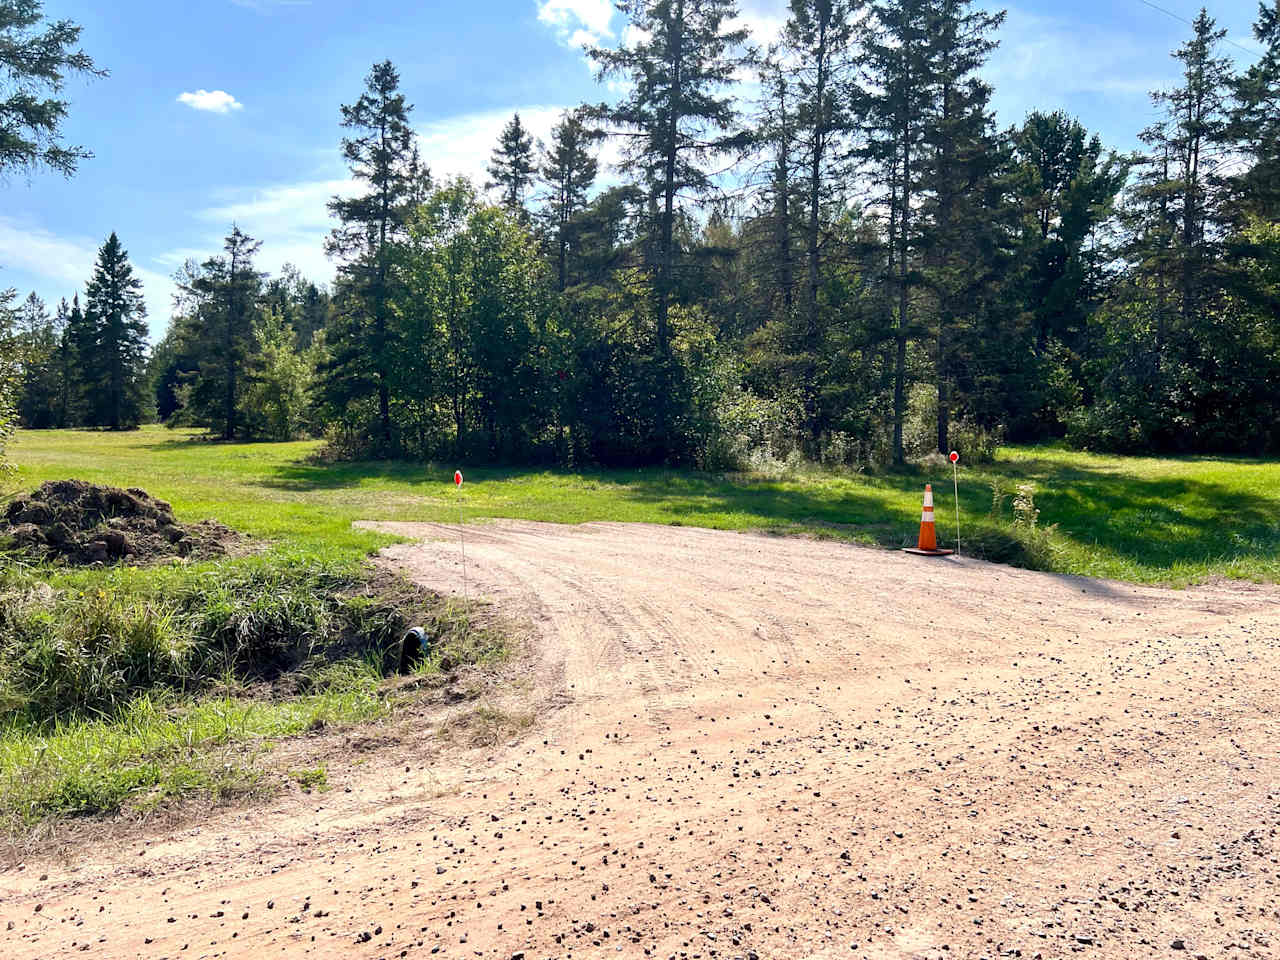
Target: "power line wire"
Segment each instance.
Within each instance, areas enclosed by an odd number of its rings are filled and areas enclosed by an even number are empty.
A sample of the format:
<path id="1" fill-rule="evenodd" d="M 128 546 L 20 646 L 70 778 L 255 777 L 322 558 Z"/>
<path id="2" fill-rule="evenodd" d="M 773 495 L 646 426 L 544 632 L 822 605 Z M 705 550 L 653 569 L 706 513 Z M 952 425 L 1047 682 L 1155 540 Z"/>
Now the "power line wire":
<path id="1" fill-rule="evenodd" d="M 1188 20 L 1180 15 L 1147 0 L 1139 0 L 1139 2 L 1149 7 L 1188 25 L 1194 25 L 1192 21 Z M 1244 52 L 1256 60 L 1260 58 L 1260 54 L 1224 36 L 1222 40 L 1231 45 Z"/>

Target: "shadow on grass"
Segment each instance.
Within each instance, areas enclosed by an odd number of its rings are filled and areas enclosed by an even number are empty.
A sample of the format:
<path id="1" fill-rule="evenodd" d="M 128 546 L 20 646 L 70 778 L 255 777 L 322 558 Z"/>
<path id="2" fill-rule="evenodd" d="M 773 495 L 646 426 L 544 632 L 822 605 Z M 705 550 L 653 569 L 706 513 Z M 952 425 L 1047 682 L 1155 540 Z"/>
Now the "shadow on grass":
<path id="1" fill-rule="evenodd" d="M 970 469 L 959 491 L 965 540 L 976 555 L 999 562 L 1040 569 L 1054 568 L 1011 524 L 1007 496 L 1001 516 L 991 517 L 991 480 L 999 476 L 1007 487 L 1020 480 L 1034 480 L 1041 527 L 1057 526 L 1057 536 L 1070 543 L 1146 569 L 1229 561 L 1273 562 L 1280 558 L 1280 502 L 1236 486 L 1192 477 L 1143 477 L 1110 464 L 1093 467 L 1037 458 Z M 866 475 L 826 476 L 775 481 L 660 469 L 604 470 L 570 473 L 546 468 L 480 467 L 465 471 L 472 484 L 511 483 L 507 506 L 491 512 L 484 501 L 468 504 L 469 515 L 531 516 L 534 502 L 550 497 L 572 502 L 575 520 L 645 519 L 653 522 L 725 528 L 748 527 L 781 533 L 801 532 L 893 548 L 915 541 L 923 483 L 936 480 L 939 535 L 949 541 L 953 529 L 951 489 L 939 472 L 912 468 Z M 392 461 L 327 464 L 301 462 L 281 465 L 259 482 L 266 486 L 298 492 L 333 490 L 380 482 L 448 486 L 453 466 Z M 1257 461 L 1205 457 L 1186 461 L 1257 466 Z"/>

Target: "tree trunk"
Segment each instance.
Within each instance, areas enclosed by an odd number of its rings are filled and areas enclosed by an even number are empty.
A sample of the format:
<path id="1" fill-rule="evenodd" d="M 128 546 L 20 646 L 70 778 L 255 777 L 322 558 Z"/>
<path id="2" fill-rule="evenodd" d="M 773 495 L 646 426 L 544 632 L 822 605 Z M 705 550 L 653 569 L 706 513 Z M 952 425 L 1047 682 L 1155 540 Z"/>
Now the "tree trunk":
<path id="1" fill-rule="evenodd" d="M 903 443 L 903 429 L 905 413 L 905 390 L 909 292 L 907 262 L 911 199 L 910 174 L 909 118 L 904 116 L 902 123 L 902 177 L 899 194 L 900 199 L 898 274 L 899 299 L 898 303 L 897 344 L 894 385 L 894 463 L 900 465 L 906 461 Z"/>
<path id="2" fill-rule="evenodd" d="M 665 147 L 663 210 L 660 229 L 659 268 L 656 309 L 656 332 L 659 369 L 658 396 L 656 405 L 658 440 L 664 458 L 670 451 L 669 411 L 671 387 L 670 350 L 668 322 L 670 293 L 673 285 L 674 263 L 674 224 L 675 170 L 678 150 L 679 114 L 677 108 L 681 98 L 684 10 L 684 0 L 677 0 L 675 11 L 674 54 L 670 116 Z"/>
<path id="3" fill-rule="evenodd" d="M 945 455 L 949 452 L 950 399 L 950 387 L 945 338 L 946 327 L 943 319 L 940 315 L 937 343 L 936 375 L 937 379 L 937 449 L 940 454 Z"/>
<path id="4" fill-rule="evenodd" d="M 807 321 L 804 346 L 805 352 L 803 383 L 805 398 L 806 430 L 812 441 L 817 441 L 818 423 L 816 369 L 816 355 L 819 345 L 819 314 L 818 293 L 820 282 L 820 211 L 822 163 L 825 150 L 826 126 L 825 102 L 826 72 L 826 36 L 830 9 L 824 11 L 819 28 L 817 55 L 817 74 L 814 94 L 815 102 L 815 114 L 811 155 L 809 193 Z"/>

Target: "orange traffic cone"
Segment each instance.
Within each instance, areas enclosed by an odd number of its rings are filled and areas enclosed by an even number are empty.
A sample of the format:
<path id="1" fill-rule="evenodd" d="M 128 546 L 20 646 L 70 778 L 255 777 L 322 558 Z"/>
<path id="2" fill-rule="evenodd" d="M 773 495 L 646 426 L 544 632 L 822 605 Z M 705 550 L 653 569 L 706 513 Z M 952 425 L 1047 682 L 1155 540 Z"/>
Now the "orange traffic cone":
<path id="1" fill-rule="evenodd" d="M 917 548 L 907 548 L 905 552 L 919 555 L 932 556 L 943 556 L 950 555 L 955 551 L 947 549 L 938 549 L 937 544 L 933 511 L 933 497 L 931 484 L 926 484 L 924 495 L 921 521 Z"/>

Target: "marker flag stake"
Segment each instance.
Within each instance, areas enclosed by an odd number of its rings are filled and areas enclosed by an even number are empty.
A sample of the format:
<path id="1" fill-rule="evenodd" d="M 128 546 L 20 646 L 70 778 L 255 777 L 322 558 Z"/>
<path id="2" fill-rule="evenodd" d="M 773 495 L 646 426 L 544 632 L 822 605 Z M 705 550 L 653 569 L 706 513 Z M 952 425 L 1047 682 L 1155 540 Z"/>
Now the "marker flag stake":
<path id="1" fill-rule="evenodd" d="M 463 479 L 460 471 L 455 471 L 454 478 L 457 504 L 459 513 L 459 528 L 464 596 L 464 600 L 469 606 L 469 600 L 466 571 L 464 526 L 462 505 L 460 497 L 460 493 Z"/>
<path id="2" fill-rule="evenodd" d="M 951 451 L 950 457 L 953 467 L 953 486 L 955 498 L 956 525 L 957 533 L 956 555 L 958 558 L 961 554 L 960 525 L 958 503 L 958 464 L 959 456 L 956 451 Z"/>

